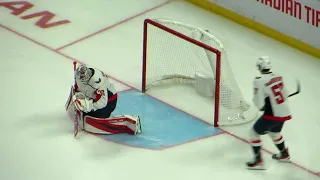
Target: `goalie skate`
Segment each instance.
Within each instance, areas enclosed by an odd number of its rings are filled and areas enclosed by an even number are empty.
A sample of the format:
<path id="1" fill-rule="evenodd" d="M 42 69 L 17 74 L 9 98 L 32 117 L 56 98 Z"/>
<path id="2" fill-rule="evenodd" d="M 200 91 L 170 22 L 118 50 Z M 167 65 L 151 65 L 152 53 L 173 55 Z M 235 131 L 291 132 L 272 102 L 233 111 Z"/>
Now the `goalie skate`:
<path id="1" fill-rule="evenodd" d="M 137 130 L 135 134 L 139 134 L 142 133 L 141 122 L 140 123 L 140 118 L 141 117 L 137 116 L 138 120 L 137 118 Z"/>

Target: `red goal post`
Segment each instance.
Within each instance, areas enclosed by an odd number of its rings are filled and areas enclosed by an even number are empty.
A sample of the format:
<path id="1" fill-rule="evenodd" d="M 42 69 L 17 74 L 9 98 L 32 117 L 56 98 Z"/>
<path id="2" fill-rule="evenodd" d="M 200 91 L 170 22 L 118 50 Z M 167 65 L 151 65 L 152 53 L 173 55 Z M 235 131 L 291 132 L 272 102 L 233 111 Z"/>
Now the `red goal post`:
<path id="1" fill-rule="evenodd" d="M 165 19 L 148 19 L 144 20 L 143 49 L 142 84 L 142 92 L 144 93 L 153 86 L 167 84 L 196 84 L 196 74 L 199 73 L 212 78 L 213 89 L 212 96 L 214 99 L 214 126 L 243 124 L 254 119 L 257 114 L 257 110 L 245 101 L 234 77 L 230 66 L 227 59 L 227 55 L 221 41 L 215 36 L 208 31 L 186 24 L 177 21 Z"/>

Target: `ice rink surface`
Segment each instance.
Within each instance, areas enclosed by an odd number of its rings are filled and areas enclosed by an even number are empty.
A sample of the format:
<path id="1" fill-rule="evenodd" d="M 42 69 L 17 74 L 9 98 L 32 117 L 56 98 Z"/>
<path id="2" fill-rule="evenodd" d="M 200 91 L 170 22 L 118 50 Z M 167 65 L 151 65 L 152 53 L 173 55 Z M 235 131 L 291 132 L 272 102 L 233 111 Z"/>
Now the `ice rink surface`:
<path id="1" fill-rule="evenodd" d="M 207 179 L 276 180 L 313 180 L 320 179 L 320 143 L 319 139 L 320 125 L 319 114 L 320 70 L 320 61 L 303 53 L 213 14 L 185 2 L 166 2 L 162 0 L 137 0 L 133 1 L 117 0 L 101 0 L 83 1 L 61 0 L 49 1 L 37 0 L 27 1 L 34 6 L 17 15 L 10 13 L 14 11 L 3 6 L 5 2 L 14 2 L 0 0 L 0 38 L 1 42 L 0 55 L 2 84 L 0 91 L 2 102 L 1 108 L 0 133 L 1 144 L 0 153 L 0 180 L 32 180 L 36 179 L 57 180 L 111 179 L 124 180 L 134 179 L 171 180 Z M 187 23 L 210 31 L 222 40 L 226 48 L 231 67 L 245 99 L 250 102 L 252 98 L 252 81 L 257 74 L 255 63 L 258 56 L 267 55 L 272 58 L 274 71 L 283 73 L 291 83 L 290 87 L 294 92 L 294 78 L 300 78 L 303 93 L 289 100 L 294 119 L 286 124 L 283 133 L 292 156 L 293 164 L 282 164 L 272 161 L 268 152 L 277 152 L 269 138 L 264 136 L 264 157 L 269 168 L 265 171 L 248 171 L 243 164 L 252 158 L 250 146 L 245 142 L 253 122 L 244 125 L 222 128 L 225 132 L 217 136 L 210 136 L 200 140 L 163 150 L 151 150 L 130 147 L 108 141 L 90 134 L 84 134 L 76 141 L 72 134 L 72 125 L 64 110 L 64 105 L 73 81 L 72 60 L 77 60 L 99 68 L 112 77 L 119 91 L 134 88 L 141 89 L 141 70 L 143 22 L 144 18 L 168 18 Z M 188 91 L 172 100 L 173 92 L 163 89 L 151 91 L 150 95 L 206 121 L 212 123 L 212 117 L 205 107 L 193 108 L 189 97 L 198 96 Z M 49 11 L 55 14 L 54 21 L 67 20 L 71 22 L 52 28 L 42 29 L 35 25 L 37 18 L 25 19 L 20 17 L 41 11 Z M 182 94 L 178 87 L 176 93 Z"/>

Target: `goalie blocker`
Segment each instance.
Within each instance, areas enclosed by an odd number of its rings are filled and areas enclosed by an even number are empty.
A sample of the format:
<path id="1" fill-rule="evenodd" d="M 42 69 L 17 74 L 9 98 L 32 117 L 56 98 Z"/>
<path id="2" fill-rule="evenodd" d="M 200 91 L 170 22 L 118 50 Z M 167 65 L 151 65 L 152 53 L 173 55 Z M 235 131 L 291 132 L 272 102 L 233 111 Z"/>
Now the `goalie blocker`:
<path id="1" fill-rule="evenodd" d="M 99 70 L 88 66 L 80 65 L 75 72 L 75 85 L 71 87 L 70 94 L 66 104 L 66 109 L 70 116 L 78 122 L 74 124 L 78 124 L 75 131 L 82 130 L 96 134 L 113 134 L 126 133 L 134 135 L 141 132 L 140 116 L 124 115 L 116 117 L 111 117 L 111 113 L 115 110 L 117 103 L 117 94 L 113 85 L 105 74 Z"/>

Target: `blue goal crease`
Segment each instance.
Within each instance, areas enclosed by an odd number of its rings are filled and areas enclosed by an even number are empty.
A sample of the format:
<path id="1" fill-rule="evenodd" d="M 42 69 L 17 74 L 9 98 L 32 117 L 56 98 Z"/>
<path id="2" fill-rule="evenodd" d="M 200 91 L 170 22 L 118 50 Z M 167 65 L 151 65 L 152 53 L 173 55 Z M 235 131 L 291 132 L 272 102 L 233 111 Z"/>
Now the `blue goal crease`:
<path id="1" fill-rule="evenodd" d="M 104 136 L 105 139 L 130 146 L 152 149 L 162 149 L 173 146 L 200 139 L 222 133 L 222 131 L 181 111 L 180 111 L 137 90 L 128 90 L 130 91 L 120 92 L 119 94 L 117 107 L 113 114 L 131 114 L 140 116 L 143 133 L 136 135 L 123 134 L 109 135 Z"/>

